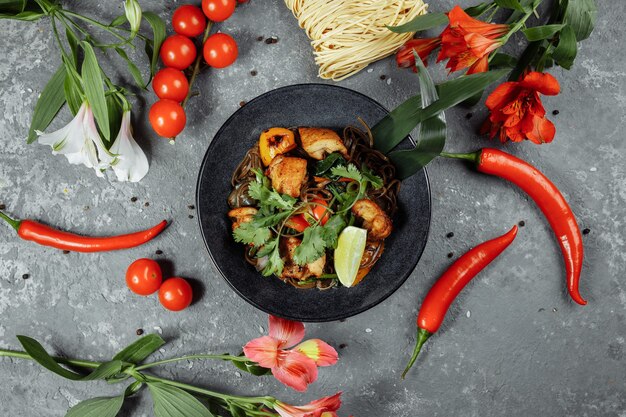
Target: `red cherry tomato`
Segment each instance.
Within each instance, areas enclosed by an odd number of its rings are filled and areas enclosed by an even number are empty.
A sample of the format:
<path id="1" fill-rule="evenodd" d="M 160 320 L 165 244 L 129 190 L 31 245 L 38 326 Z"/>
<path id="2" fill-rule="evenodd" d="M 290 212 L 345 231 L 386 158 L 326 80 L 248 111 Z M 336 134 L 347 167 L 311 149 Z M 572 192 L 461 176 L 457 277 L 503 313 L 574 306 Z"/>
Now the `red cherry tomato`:
<path id="1" fill-rule="evenodd" d="M 189 89 L 188 81 L 184 74 L 179 70 L 172 68 L 164 68 L 157 72 L 154 77 L 152 85 L 155 93 L 160 99 L 169 99 L 178 102 L 182 102 L 187 96 Z"/>
<path id="2" fill-rule="evenodd" d="M 188 38 L 179 34 L 168 37 L 163 43 L 160 50 L 160 56 L 165 66 L 175 68 L 181 70 L 185 69 L 192 65 L 196 57 L 197 52 L 194 43 Z"/>
<path id="3" fill-rule="evenodd" d="M 159 264 L 154 260 L 142 258 L 135 261 L 128 267 L 126 274 L 126 282 L 129 289 L 134 293 L 145 296 L 152 294 L 160 288 L 162 281 L 162 273 Z"/>
<path id="4" fill-rule="evenodd" d="M 238 49 L 236 41 L 230 36 L 224 33 L 217 33 L 210 36 L 206 41 L 203 48 L 203 52 L 204 58 L 207 64 L 215 68 L 224 68 L 234 63 L 238 55 Z"/>
<path id="5" fill-rule="evenodd" d="M 195 37 L 201 35 L 204 31 L 206 27 L 206 17 L 200 8 L 192 5 L 182 5 L 174 13 L 172 19 L 172 25 L 175 32 L 181 35 L 189 37 Z"/>
<path id="6" fill-rule="evenodd" d="M 175 137 L 184 129 L 186 122 L 186 116 L 184 110 L 180 104 L 172 100 L 164 99 L 166 100 L 160 100 L 153 104 L 149 113 L 149 120 L 155 132 L 162 137 L 171 138 Z"/>
<path id="7" fill-rule="evenodd" d="M 329 218 L 330 218 L 330 214 L 327 210 L 327 202 L 321 199 L 313 199 L 312 202 L 316 204 L 311 207 L 311 212 L 313 216 L 316 220 L 320 221 L 321 225 L 325 225 Z"/>
<path id="8" fill-rule="evenodd" d="M 202 9 L 207 18 L 215 22 L 221 22 L 227 19 L 234 13 L 236 5 L 236 0 L 202 0 Z"/>
<path id="9" fill-rule="evenodd" d="M 180 311 L 186 308 L 191 304 L 193 296 L 192 289 L 189 283 L 184 278 L 174 277 L 164 281 L 159 290 L 159 299 L 164 308 L 173 311 Z"/>
<path id="10" fill-rule="evenodd" d="M 310 225 L 303 214 L 299 214 L 289 218 L 286 224 L 288 227 L 292 228 L 298 232 L 302 232 L 310 226 Z"/>

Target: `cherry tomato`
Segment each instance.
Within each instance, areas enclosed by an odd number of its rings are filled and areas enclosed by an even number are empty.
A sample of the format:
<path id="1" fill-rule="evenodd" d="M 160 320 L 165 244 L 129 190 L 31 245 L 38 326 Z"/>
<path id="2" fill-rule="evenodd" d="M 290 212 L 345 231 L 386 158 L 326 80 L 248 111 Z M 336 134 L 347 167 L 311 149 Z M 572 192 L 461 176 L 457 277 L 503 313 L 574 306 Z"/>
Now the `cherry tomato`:
<path id="1" fill-rule="evenodd" d="M 236 0 L 202 0 L 202 9 L 207 18 L 214 22 L 221 22 L 227 19 L 234 13 L 236 5 Z"/>
<path id="2" fill-rule="evenodd" d="M 179 70 L 172 68 L 164 68 L 157 72 L 154 77 L 152 85 L 155 93 L 160 99 L 169 99 L 178 102 L 182 102 L 187 96 L 189 89 L 188 81 L 184 74 Z"/>
<path id="3" fill-rule="evenodd" d="M 330 217 L 330 213 L 326 210 L 328 209 L 326 201 L 321 199 L 313 199 L 311 203 L 316 203 L 311 207 L 311 212 L 313 216 L 316 220 L 320 221 L 321 225 L 325 225 Z"/>
<path id="4" fill-rule="evenodd" d="M 224 33 L 217 33 L 210 36 L 206 41 L 203 48 L 203 52 L 204 58 L 207 64 L 215 68 L 224 68 L 234 63 L 238 55 L 238 49 L 236 41 L 230 36 Z"/>
<path id="5" fill-rule="evenodd" d="M 149 113 L 149 120 L 155 132 L 162 137 L 171 138 L 175 137 L 184 129 L 186 122 L 186 116 L 184 110 L 180 104 L 172 100 L 164 99 L 166 100 L 160 100 L 153 104 Z"/>
<path id="6" fill-rule="evenodd" d="M 149 259 L 144 258 L 134 261 L 128 268 L 126 274 L 126 282 L 129 289 L 134 293 L 145 296 L 152 294 L 160 288 L 162 281 L 162 272 L 159 265 L 156 261 Z"/>
<path id="7" fill-rule="evenodd" d="M 194 43 L 188 38 L 179 34 L 168 37 L 163 43 L 160 50 L 160 56 L 165 66 L 175 68 L 181 70 L 185 69 L 192 65 L 196 57 L 197 52 Z"/>
<path id="8" fill-rule="evenodd" d="M 193 296 L 192 289 L 189 283 L 185 279 L 178 277 L 173 277 L 164 281 L 159 290 L 159 299 L 164 308 L 173 311 L 180 311 L 186 308 L 191 304 Z"/>
<path id="9" fill-rule="evenodd" d="M 172 25 L 175 32 L 181 35 L 189 37 L 195 37 L 201 35 L 204 31 L 207 25 L 205 16 L 200 8 L 192 5 L 183 5 L 176 9 L 172 18 Z"/>
<path id="10" fill-rule="evenodd" d="M 307 228 L 310 226 L 310 225 L 303 214 L 298 214 L 294 216 L 293 216 L 286 221 L 286 226 L 290 227 L 298 232 L 302 232 Z"/>

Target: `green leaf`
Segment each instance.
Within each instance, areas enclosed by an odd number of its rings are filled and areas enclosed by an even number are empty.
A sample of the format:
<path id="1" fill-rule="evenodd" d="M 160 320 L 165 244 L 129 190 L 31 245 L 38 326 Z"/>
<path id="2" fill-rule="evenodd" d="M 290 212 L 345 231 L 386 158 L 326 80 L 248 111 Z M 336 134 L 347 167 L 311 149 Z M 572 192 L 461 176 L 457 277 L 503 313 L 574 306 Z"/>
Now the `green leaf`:
<path id="1" fill-rule="evenodd" d="M 266 265 L 262 272 L 262 276 L 269 276 L 273 274 L 280 275 L 284 268 L 284 262 L 280 256 L 279 245 L 279 238 L 273 238 L 266 243 L 259 251 L 257 255 L 259 257 L 268 256 L 268 260 Z"/>
<path id="2" fill-rule="evenodd" d="M 140 363 L 166 343 L 158 334 L 149 334 L 137 340 L 115 355 L 113 359 L 136 364 Z"/>
<path id="3" fill-rule="evenodd" d="M 420 124 L 419 134 L 415 148 L 411 150 L 402 150 L 391 152 L 389 156 L 396 167 L 398 178 L 403 179 L 407 178 L 419 171 L 441 153 L 444 147 L 447 133 L 447 127 L 445 119 L 445 115 L 442 111 L 440 114 L 427 119 Z M 418 72 L 422 102 L 422 107 L 426 107 L 439 99 L 435 84 L 420 58 L 415 54 L 416 63 L 418 67 Z"/>
<path id="4" fill-rule="evenodd" d="M 517 58 L 507 54 L 503 53 L 495 53 L 491 59 L 489 65 L 491 69 L 502 68 L 514 68 L 517 62 Z"/>
<path id="5" fill-rule="evenodd" d="M 518 11 L 521 12 L 526 12 L 525 8 L 520 3 L 518 0 L 495 0 L 496 5 L 500 7 Z"/>
<path id="6" fill-rule="evenodd" d="M 66 27 L 66 37 L 68 41 L 68 43 L 70 47 L 71 53 L 70 57 L 72 58 L 72 64 L 73 64 L 75 68 L 78 62 L 78 45 L 80 41 L 79 40 L 75 33 L 68 27 L 67 29 Z"/>
<path id="7" fill-rule="evenodd" d="M 577 54 L 577 45 L 575 32 L 571 26 L 567 24 L 563 29 L 560 34 L 558 43 L 552 55 L 557 64 L 564 68 L 569 70 L 572 66 Z"/>
<path id="8" fill-rule="evenodd" d="M 447 109 L 457 105 L 483 90 L 489 85 L 504 76 L 509 70 L 492 70 L 487 72 L 462 76 L 439 85 L 438 89 L 439 99 L 425 108 L 421 108 L 421 103 L 417 104 L 415 97 L 409 99 L 376 124 L 372 130 L 375 146 L 380 152 L 387 153 L 396 146 L 421 122 L 438 114 Z"/>
<path id="9" fill-rule="evenodd" d="M 324 230 L 322 226 L 318 225 L 309 227 L 304 230 L 301 243 L 295 250 L 293 260 L 299 265 L 304 265 L 312 262 L 320 258 L 323 254 L 327 246 L 326 240 L 324 236 Z"/>
<path id="10" fill-rule="evenodd" d="M 157 15 L 151 12 L 143 11 L 143 18 L 151 25 L 153 32 L 153 42 L 146 42 L 146 52 L 151 62 L 150 66 L 152 75 L 156 74 L 160 48 L 166 36 L 166 26 L 162 19 Z"/>
<path id="11" fill-rule="evenodd" d="M 588 38 L 593 31 L 597 14 L 597 8 L 594 0 L 564 0 L 565 9 L 565 13 L 563 18 L 563 22 L 571 26 L 575 34 L 575 37 L 578 42 Z"/>
<path id="12" fill-rule="evenodd" d="M 17 338 L 24 349 L 35 361 L 48 370 L 67 379 L 77 381 L 82 379 L 83 375 L 78 374 L 60 366 L 45 350 L 40 343 L 30 337 L 18 335 Z"/>
<path id="13" fill-rule="evenodd" d="M 116 27 L 120 26 L 128 21 L 125 15 L 125 14 L 118 16 L 108 25 L 111 27 Z"/>
<path id="14" fill-rule="evenodd" d="M 107 109 L 109 121 L 109 129 L 111 141 L 110 140 L 111 145 L 113 141 L 116 138 L 121 126 L 122 117 L 123 113 L 123 109 L 122 104 L 119 99 L 116 95 L 110 95 L 106 97 Z"/>
<path id="15" fill-rule="evenodd" d="M 154 404 L 154 413 L 156 417 L 215 417 L 200 401 L 182 389 L 159 382 L 148 382 L 147 385 L 152 396 Z"/>
<path id="16" fill-rule="evenodd" d="M 229 411 L 232 417 L 244 417 L 248 416 L 247 412 L 243 409 L 235 404 L 231 403 L 229 403 Z"/>
<path id="17" fill-rule="evenodd" d="M 529 41 L 534 41 L 546 39 L 550 38 L 562 30 L 565 25 L 563 24 L 552 24 L 546 25 L 533 27 L 522 30 L 524 34 Z"/>
<path id="18" fill-rule="evenodd" d="M 26 21 L 33 21 L 45 16 L 45 13 L 37 2 L 24 0 L 0 0 L 0 19 L 8 19 Z"/>
<path id="19" fill-rule="evenodd" d="M 103 379 L 107 379 L 121 373 L 123 364 L 120 360 L 111 360 L 103 363 L 97 368 L 89 374 L 81 378 L 81 380 L 86 381 L 90 381 Z"/>
<path id="20" fill-rule="evenodd" d="M 62 65 L 53 75 L 44 88 L 35 106 L 27 140 L 27 143 L 31 143 L 37 139 L 36 130 L 43 131 L 46 129 L 57 114 L 65 102 L 64 87 L 64 81 L 66 73 L 65 67 Z"/>
<path id="21" fill-rule="evenodd" d="M 75 115 L 78 111 L 83 101 L 83 93 L 80 86 L 75 82 L 73 77 L 69 74 L 66 74 L 64 82 L 64 90 L 65 98 L 72 113 Z"/>
<path id="22" fill-rule="evenodd" d="M 315 175 L 320 175 L 324 174 L 328 171 L 333 167 L 339 165 L 345 165 L 346 161 L 340 153 L 335 153 L 330 154 L 324 159 L 316 163 L 315 170 Z"/>
<path id="23" fill-rule="evenodd" d="M 238 361 L 232 361 L 233 365 L 234 365 L 239 369 L 243 371 L 251 374 L 255 376 L 261 376 L 269 374 L 271 371 L 271 369 L 262 367 L 251 361 L 244 361 L 246 362 Z M 239 356 L 243 356 L 243 353 L 239 355 Z"/>
<path id="24" fill-rule="evenodd" d="M 233 235 L 236 242 L 255 245 L 255 247 L 259 247 L 263 245 L 270 239 L 272 235 L 269 227 L 260 227 L 253 222 L 248 222 L 239 225 L 233 232 Z"/>
<path id="25" fill-rule="evenodd" d="M 146 89 L 147 83 L 144 82 L 143 78 L 139 69 L 129 58 L 125 51 L 121 47 L 116 47 L 115 50 L 121 58 L 122 57 L 126 62 L 129 70 L 137 86 L 142 89 Z"/>
<path id="26" fill-rule="evenodd" d="M 84 59 L 81 72 L 85 94 L 88 101 L 93 111 L 96 121 L 101 132 L 106 140 L 110 141 L 110 136 L 108 112 L 105 97 L 104 85 L 101 70 L 94 51 L 91 45 L 84 41 L 81 42 L 84 52 Z"/>
<path id="27" fill-rule="evenodd" d="M 120 411 L 126 396 L 122 395 L 115 397 L 99 397 L 86 400 L 79 403 L 70 409 L 64 417 L 115 417 Z"/>
<path id="28" fill-rule="evenodd" d="M 397 33 L 418 32 L 446 24 L 449 22 L 446 13 L 436 12 L 434 13 L 429 13 L 415 17 L 413 20 L 404 24 L 397 26 L 388 26 L 387 28 L 391 31 Z"/>

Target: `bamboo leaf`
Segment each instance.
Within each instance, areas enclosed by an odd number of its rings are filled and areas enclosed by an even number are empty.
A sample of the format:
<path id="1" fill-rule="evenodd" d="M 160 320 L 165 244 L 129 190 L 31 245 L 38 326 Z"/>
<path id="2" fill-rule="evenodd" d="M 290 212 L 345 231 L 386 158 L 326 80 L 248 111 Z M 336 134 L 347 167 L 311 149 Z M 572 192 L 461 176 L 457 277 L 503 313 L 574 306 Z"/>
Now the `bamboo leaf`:
<path id="1" fill-rule="evenodd" d="M 153 32 L 153 42 L 146 42 L 146 51 L 151 62 L 151 75 L 155 74 L 157 70 L 157 66 L 160 48 L 166 36 L 166 26 L 162 19 L 157 15 L 151 12 L 143 12 L 143 18 L 151 25 Z"/>
<path id="2" fill-rule="evenodd" d="M 552 24 L 546 25 L 533 27 L 525 29 L 522 31 L 526 37 L 530 41 L 534 41 L 546 39 L 550 38 L 562 30 L 565 25 L 563 24 Z"/>
<path id="3" fill-rule="evenodd" d="M 560 33 L 559 41 L 552 55 L 553 58 L 559 66 L 569 70 L 572 66 L 577 54 L 577 48 L 576 35 L 573 28 L 570 25 L 566 25 Z"/>
<path id="4" fill-rule="evenodd" d="M 489 85 L 504 76 L 509 70 L 493 70 L 488 72 L 466 75 L 446 82 L 438 86 L 439 99 L 424 109 L 418 105 L 414 97 L 406 101 L 375 125 L 372 130 L 375 146 L 380 152 L 387 153 L 396 146 L 420 123 L 440 113 L 444 110 L 457 105 L 483 90 Z"/>
<path id="5" fill-rule="evenodd" d="M 113 359 L 136 364 L 140 363 L 166 343 L 158 334 L 150 334 L 139 339 L 131 344 L 115 355 Z"/>
<path id="6" fill-rule="evenodd" d="M 100 67 L 97 61 L 95 53 L 91 45 L 84 41 L 81 44 L 84 51 L 84 59 L 81 72 L 85 94 L 88 101 L 93 111 L 96 121 L 101 132 L 106 140 L 110 140 L 108 112 L 105 97 L 104 85 Z"/>
<path id="7" fill-rule="evenodd" d="M 567 0 L 564 2 L 565 6 L 565 11 L 563 19 L 563 22 L 571 26 L 575 34 L 575 37 L 578 42 L 588 38 L 593 31 L 597 14 L 597 9 L 594 0 Z"/>
<path id="8" fill-rule="evenodd" d="M 442 111 L 441 113 L 423 121 L 420 125 L 419 134 L 415 148 L 411 150 L 401 150 L 392 152 L 388 155 L 396 167 L 398 179 L 403 179 L 407 178 L 419 171 L 441 153 L 445 145 L 447 130 L 445 119 L 445 115 Z M 422 100 L 421 105 L 424 109 L 439 99 L 435 84 L 426 68 L 418 55 L 414 53 L 419 76 L 420 90 Z"/>
<path id="9" fill-rule="evenodd" d="M 66 417 L 115 417 L 120 411 L 126 396 L 122 395 L 115 397 L 100 397 L 94 398 L 80 402 L 69 410 L 65 416 Z"/>
<path id="10" fill-rule="evenodd" d="M 147 385 L 152 396 L 154 404 L 154 413 L 156 417 L 215 417 L 200 401 L 185 391 L 179 388 L 159 382 L 148 382 Z"/>
<path id="11" fill-rule="evenodd" d="M 427 13 L 427 14 L 418 16 L 409 22 L 398 26 L 388 26 L 388 29 L 396 33 L 418 32 L 446 24 L 449 22 L 446 13 L 436 12 L 434 13 Z"/>
<path id="12" fill-rule="evenodd" d="M 64 87 L 64 81 L 66 72 L 65 68 L 62 64 L 61 66 L 48 82 L 44 88 L 35 106 L 27 140 L 27 143 L 32 143 L 37 137 L 36 130 L 43 131 L 46 129 L 57 114 L 65 102 Z"/>

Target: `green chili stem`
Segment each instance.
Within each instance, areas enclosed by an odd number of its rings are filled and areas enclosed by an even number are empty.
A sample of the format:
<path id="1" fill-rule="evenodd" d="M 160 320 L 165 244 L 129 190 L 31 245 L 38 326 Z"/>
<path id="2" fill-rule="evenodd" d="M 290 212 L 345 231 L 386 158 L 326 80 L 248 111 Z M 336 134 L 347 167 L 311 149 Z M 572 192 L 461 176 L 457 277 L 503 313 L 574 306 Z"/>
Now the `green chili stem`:
<path id="1" fill-rule="evenodd" d="M 84 360 L 70 359 L 58 357 L 52 357 L 55 361 L 62 364 L 81 367 L 83 368 L 94 369 L 102 364 L 98 362 Z M 34 360 L 28 353 L 21 351 L 17 351 L 0 349 L 0 357 L 11 357 L 29 360 Z"/>
<path id="2" fill-rule="evenodd" d="M 429 339 L 432 334 L 426 330 L 421 328 L 418 328 L 416 345 L 413 352 L 409 362 L 406 367 L 402 374 L 402 379 L 404 379 L 407 373 L 411 368 L 415 362 L 419 354 L 424 343 Z"/>
<path id="3" fill-rule="evenodd" d="M 200 65 L 203 58 L 203 55 L 200 51 L 197 55 L 189 82 L 189 90 L 187 95 L 181 104 L 184 109 L 184 107 L 192 95 L 192 88 L 197 76 L 200 71 Z M 202 44 L 204 44 L 208 38 L 213 25 L 213 22 L 209 19 L 204 32 L 203 37 Z"/>
<path id="4" fill-rule="evenodd" d="M 157 361 L 138 366 L 139 367 L 134 368 L 139 371 L 151 368 L 155 366 L 186 360 L 201 359 L 217 359 L 230 361 L 245 362 L 250 360 L 245 357 L 241 356 L 225 355 L 203 354 L 199 354 L 197 355 L 190 355 L 174 358 Z"/>
<path id="5" fill-rule="evenodd" d="M 476 151 L 478 152 L 468 153 L 455 153 L 441 152 L 440 155 L 442 157 L 457 159 L 461 159 L 469 161 L 477 165 L 479 164 L 481 151 Z"/>
<path id="6" fill-rule="evenodd" d="M 21 222 L 22 221 L 11 218 L 1 211 L 0 212 L 0 217 L 4 220 L 12 227 L 17 231 L 19 231 L 19 229 Z"/>

